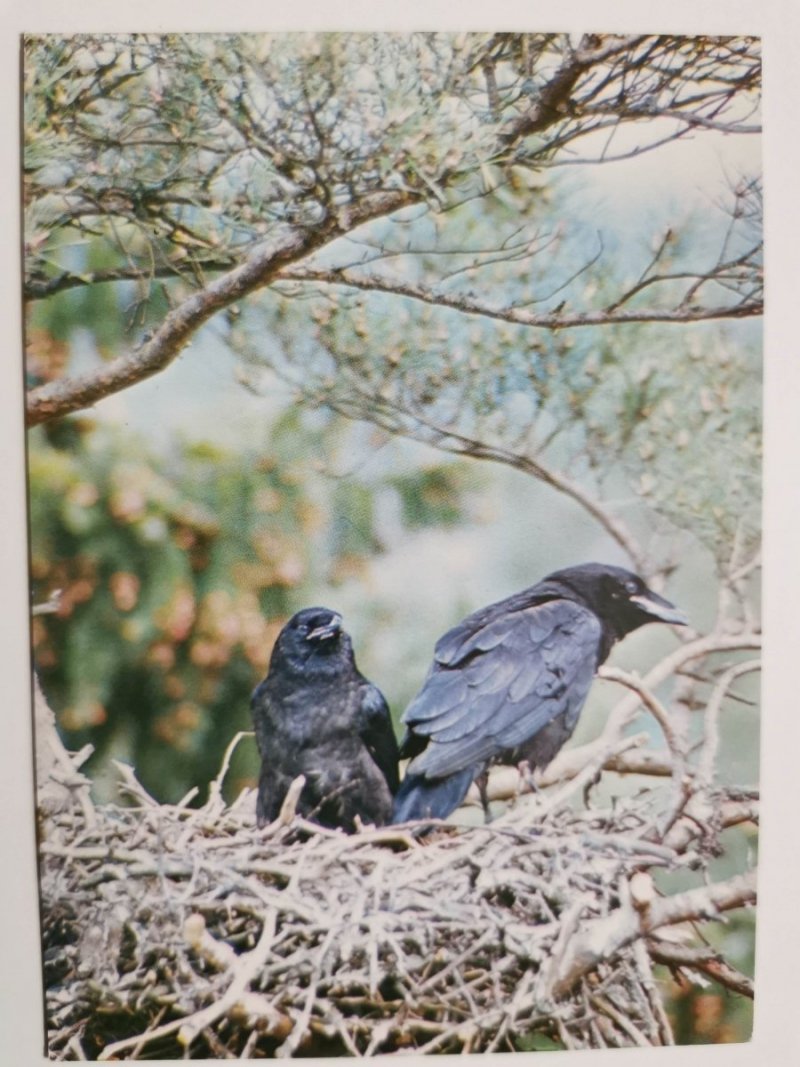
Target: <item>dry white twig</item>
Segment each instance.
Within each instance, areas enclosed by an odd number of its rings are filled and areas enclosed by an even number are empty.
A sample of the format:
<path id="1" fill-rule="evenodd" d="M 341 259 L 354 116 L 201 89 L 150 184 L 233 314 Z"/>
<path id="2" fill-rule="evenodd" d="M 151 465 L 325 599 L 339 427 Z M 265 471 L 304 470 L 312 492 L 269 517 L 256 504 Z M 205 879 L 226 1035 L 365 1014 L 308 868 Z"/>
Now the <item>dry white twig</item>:
<path id="1" fill-rule="evenodd" d="M 552 995 L 564 994 L 584 974 L 634 940 L 660 927 L 692 919 L 716 919 L 720 912 L 753 904 L 756 900 L 756 872 L 733 877 L 728 881 L 686 891 L 672 897 L 655 900 L 644 913 L 632 907 L 619 909 L 606 918 L 589 921 L 569 945 L 552 988 Z"/>
<path id="2" fill-rule="evenodd" d="M 654 791 L 644 792 L 586 812 L 569 803 L 602 767 L 634 759 L 644 735 L 625 738 L 606 731 L 594 743 L 564 755 L 571 772 L 550 795 L 527 801 L 490 825 L 465 829 L 434 822 L 420 839 L 404 827 L 367 828 L 351 835 L 317 826 L 295 814 L 303 779 L 294 782 L 278 820 L 254 833 L 253 796 L 226 808 L 219 798 L 202 809 L 156 804 L 123 764 L 124 787 L 138 806 L 98 808 L 92 826 L 75 805 L 51 813 L 42 852 L 42 894 L 46 944 L 60 969 L 47 994 L 50 1056 L 109 1059 L 120 1054 L 177 1057 L 186 1051 L 219 1057 L 306 1055 L 335 1048 L 345 1054 L 514 1050 L 519 1033 L 555 1033 L 566 1048 L 669 1043 L 670 1036 L 643 949 L 655 930 L 688 919 L 701 920 L 756 899 L 752 875 L 661 899 L 647 889 L 650 870 L 695 862 L 684 847 L 704 848 L 691 832 L 679 840 L 643 840 L 642 829 L 652 820 Z M 739 821 L 757 814 L 753 795 L 731 789 L 716 796 L 721 819 Z M 76 1018 L 81 1023 L 80 1049 L 74 1044 Z M 129 1037 L 117 1040 L 122 1017 Z M 216 782 L 220 786 L 232 747 Z"/>
<path id="3" fill-rule="evenodd" d="M 752 659 L 732 666 L 724 673 L 716 684 L 705 709 L 703 746 L 695 777 L 697 788 L 707 790 L 711 788 L 715 774 L 716 761 L 719 744 L 719 717 L 723 702 L 730 688 L 737 678 L 761 669 L 760 659 Z"/>

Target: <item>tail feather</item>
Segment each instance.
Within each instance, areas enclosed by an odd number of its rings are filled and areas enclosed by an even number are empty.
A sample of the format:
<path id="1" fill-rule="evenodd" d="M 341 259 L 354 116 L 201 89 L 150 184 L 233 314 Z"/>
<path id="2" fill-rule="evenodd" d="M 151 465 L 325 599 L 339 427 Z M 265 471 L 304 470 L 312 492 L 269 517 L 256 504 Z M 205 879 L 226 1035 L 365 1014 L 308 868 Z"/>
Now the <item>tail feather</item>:
<path id="1" fill-rule="evenodd" d="M 437 779 L 429 779 L 422 775 L 407 774 L 395 795 L 392 817 L 392 823 L 401 823 L 416 819 L 434 818 L 444 819 L 461 804 L 478 769 L 474 767 L 467 767 L 453 774 Z"/>

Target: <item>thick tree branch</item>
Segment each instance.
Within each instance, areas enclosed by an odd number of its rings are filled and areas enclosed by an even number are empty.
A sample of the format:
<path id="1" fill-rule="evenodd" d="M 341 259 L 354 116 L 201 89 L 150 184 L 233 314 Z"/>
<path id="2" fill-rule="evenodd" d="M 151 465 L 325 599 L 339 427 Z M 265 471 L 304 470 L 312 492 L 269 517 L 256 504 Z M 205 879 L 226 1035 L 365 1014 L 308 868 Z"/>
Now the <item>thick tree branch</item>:
<path id="1" fill-rule="evenodd" d="M 735 797 L 728 797 L 723 793 L 715 792 L 706 802 L 704 795 L 700 796 L 700 804 L 697 793 L 689 800 L 683 813 L 663 838 L 663 844 L 679 853 L 683 853 L 698 839 L 708 838 L 709 834 L 748 822 L 758 825 L 760 816 L 758 796 L 752 796 L 742 799 Z"/>
<path id="2" fill-rule="evenodd" d="M 441 154 L 423 164 L 396 146 L 391 123 L 384 131 L 358 126 L 364 114 L 355 106 L 352 118 L 354 143 L 338 158 L 338 109 L 323 123 L 319 109 L 333 100 L 332 73 L 323 73 L 314 93 L 305 84 L 299 97 L 267 77 L 263 66 L 250 62 L 223 71 L 240 89 L 240 108 L 234 112 L 205 95 L 198 101 L 199 117 L 179 136 L 154 113 L 146 96 L 147 138 L 139 128 L 123 129 L 111 139 L 102 124 L 74 125 L 77 117 L 136 77 L 91 80 L 66 65 L 64 72 L 72 96 L 55 119 L 43 108 L 42 122 L 64 122 L 84 154 L 114 146 L 115 152 L 135 154 L 145 144 L 166 159 L 172 149 L 183 162 L 178 168 L 171 157 L 167 175 L 156 189 L 102 174 L 91 178 L 73 171 L 58 194 L 31 178 L 30 196 L 77 199 L 51 227 L 84 233 L 89 213 L 113 235 L 119 262 L 93 276 L 62 273 L 50 280 L 44 231 L 31 234 L 29 297 L 36 298 L 81 284 L 131 277 L 147 279 L 181 273 L 182 263 L 153 262 L 152 249 L 177 243 L 203 246 L 197 260 L 201 270 L 227 270 L 171 311 L 155 334 L 136 350 L 85 376 L 40 386 L 29 394 L 30 426 L 79 409 L 162 370 L 176 357 L 194 332 L 217 311 L 280 278 L 380 290 L 482 316 L 550 330 L 628 322 L 690 322 L 761 314 L 762 303 L 749 293 L 727 306 L 697 307 L 693 290 L 676 309 L 619 308 L 534 314 L 522 307 L 486 307 L 474 294 L 456 295 L 421 285 L 370 277 L 352 270 L 302 271 L 297 262 L 355 226 L 441 191 L 488 162 L 510 161 L 529 166 L 548 165 L 561 147 L 603 124 L 650 120 L 662 113 L 700 127 L 738 129 L 742 115 L 727 125 L 721 118 L 734 101 L 757 88 L 756 49 L 710 41 L 707 54 L 686 49 L 680 37 L 586 35 L 576 47 L 568 36 L 512 35 L 497 58 L 516 89 L 511 119 L 498 119 L 479 152 L 447 151 L 447 139 L 460 133 L 440 129 Z M 278 223 L 273 236 L 237 268 L 225 267 L 238 252 L 229 235 L 236 230 L 253 233 L 251 206 L 244 191 L 225 215 L 223 227 L 195 233 L 169 208 L 192 206 L 218 216 L 211 184 L 222 165 L 248 147 L 274 178 L 266 202 L 260 206 L 261 217 L 286 218 L 288 209 L 321 212 L 324 219 L 305 227 Z M 114 229 L 117 221 L 134 226 L 151 254 L 140 270 Z M 137 54 L 137 74 L 159 54 L 160 40 L 139 42 L 132 39 L 117 42 L 115 55 Z M 438 86 L 442 97 L 472 103 L 461 82 L 455 77 Z M 255 103 L 261 88 L 272 98 L 278 115 L 271 125 Z M 535 46 L 543 64 L 519 66 L 516 49 Z M 386 148 L 389 174 L 378 173 L 373 158 Z M 198 158 L 198 144 L 217 157 L 210 169 Z M 299 106 L 308 121 L 296 127 L 290 117 Z M 190 46 L 178 60 L 191 67 L 195 57 Z M 207 146 L 199 132 L 219 130 Z M 330 205 L 347 201 L 334 220 Z M 495 62 L 481 43 L 484 66 Z"/>
<path id="3" fill-rule="evenodd" d="M 526 136 L 543 132 L 556 123 L 569 117 L 572 92 L 581 75 L 594 66 L 598 66 L 627 50 L 633 51 L 646 37 L 633 35 L 625 37 L 613 37 L 605 39 L 600 44 L 592 45 L 589 38 L 584 38 L 579 49 L 570 53 L 552 77 L 539 89 L 527 110 L 510 124 L 499 139 L 505 145 L 513 145 Z"/>
<path id="4" fill-rule="evenodd" d="M 610 958 L 631 942 L 661 927 L 691 920 L 715 920 L 721 912 L 754 904 L 756 900 L 756 871 L 733 877 L 727 881 L 690 890 L 668 897 L 655 899 L 644 908 L 638 909 L 630 904 L 621 906 L 605 918 L 592 920 L 584 924 L 569 942 L 555 972 L 549 993 L 553 996 L 565 995 L 579 979 L 602 960 Z"/>
<path id="5" fill-rule="evenodd" d="M 669 778 L 672 772 L 672 761 L 661 752 L 636 747 L 629 750 L 613 754 L 604 761 L 603 769 L 622 774 L 637 774 Z M 574 748 L 568 748 L 560 752 L 554 761 L 539 773 L 536 780 L 539 787 L 546 787 L 574 778 L 593 760 L 601 749 L 596 741 Z M 499 766 L 492 769 L 489 776 L 487 794 L 489 801 L 509 801 L 530 789 L 526 782 L 521 780 L 517 767 Z M 473 784 L 464 803 L 477 806 L 481 803 L 478 789 Z"/>
<path id="6" fill-rule="evenodd" d="M 92 827 L 95 822 L 94 806 L 91 797 L 91 782 L 79 769 L 82 763 L 93 752 L 90 745 L 78 754 L 71 754 L 65 748 L 58 733 L 55 714 L 49 705 L 42 691 L 37 675 L 33 673 L 33 694 L 35 753 L 35 772 L 38 808 L 41 816 L 45 819 L 74 804 L 79 807 L 87 824 Z"/>
<path id="7" fill-rule="evenodd" d="M 107 396 L 145 379 L 163 369 L 173 361 L 199 327 L 217 312 L 274 280 L 281 268 L 317 249 L 339 234 L 372 219 L 395 211 L 413 201 L 414 197 L 406 191 L 365 197 L 359 205 L 350 205 L 326 223 L 311 228 L 283 225 L 240 265 L 191 295 L 169 313 L 155 334 L 139 348 L 87 374 L 46 384 L 31 391 L 28 397 L 27 422 L 30 427 L 86 407 Z"/>

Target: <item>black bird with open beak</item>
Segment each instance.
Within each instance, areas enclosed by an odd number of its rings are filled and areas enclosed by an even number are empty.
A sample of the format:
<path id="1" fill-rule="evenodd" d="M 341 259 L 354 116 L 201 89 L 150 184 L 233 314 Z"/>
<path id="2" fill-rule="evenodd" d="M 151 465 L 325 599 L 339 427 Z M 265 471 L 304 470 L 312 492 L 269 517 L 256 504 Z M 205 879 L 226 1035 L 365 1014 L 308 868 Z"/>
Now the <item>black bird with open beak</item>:
<path id="1" fill-rule="evenodd" d="M 434 661 L 421 690 L 403 714 L 406 731 L 399 754 L 411 760 L 394 801 L 393 822 L 422 818 L 445 818 L 462 802 L 473 779 L 482 780 L 490 763 L 527 764 L 530 769 L 545 767 L 572 735 L 598 666 L 606 659 L 615 642 L 648 622 L 687 624 L 687 617 L 668 601 L 648 588 L 639 576 L 616 566 L 591 563 L 557 571 L 530 588 L 476 612 L 445 634 L 436 644 Z"/>
<path id="2" fill-rule="evenodd" d="M 299 813 L 325 826 L 354 831 L 357 815 L 361 822 L 384 826 L 391 818 L 392 796 L 398 785 L 398 752 L 388 707 L 380 691 L 358 672 L 349 635 L 342 628 L 342 616 L 326 607 L 309 607 L 295 614 L 283 628 L 274 646 L 267 676 L 253 692 L 251 707 L 261 762 L 256 816 L 259 826 L 276 819 L 291 782 L 301 773 L 306 779 L 297 807 Z"/>

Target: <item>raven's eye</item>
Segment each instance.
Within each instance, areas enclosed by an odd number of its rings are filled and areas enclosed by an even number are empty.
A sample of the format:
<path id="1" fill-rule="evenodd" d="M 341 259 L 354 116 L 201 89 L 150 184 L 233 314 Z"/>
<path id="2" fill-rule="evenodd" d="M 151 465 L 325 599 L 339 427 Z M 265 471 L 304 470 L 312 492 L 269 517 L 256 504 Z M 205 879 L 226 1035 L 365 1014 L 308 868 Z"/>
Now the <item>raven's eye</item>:
<path id="1" fill-rule="evenodd" d="M 632 580 L 626 581 L 624 586 L 625 590 L 629 595 L 633 595 L 637 593 L 638 589 L 637 583 Z"/>

